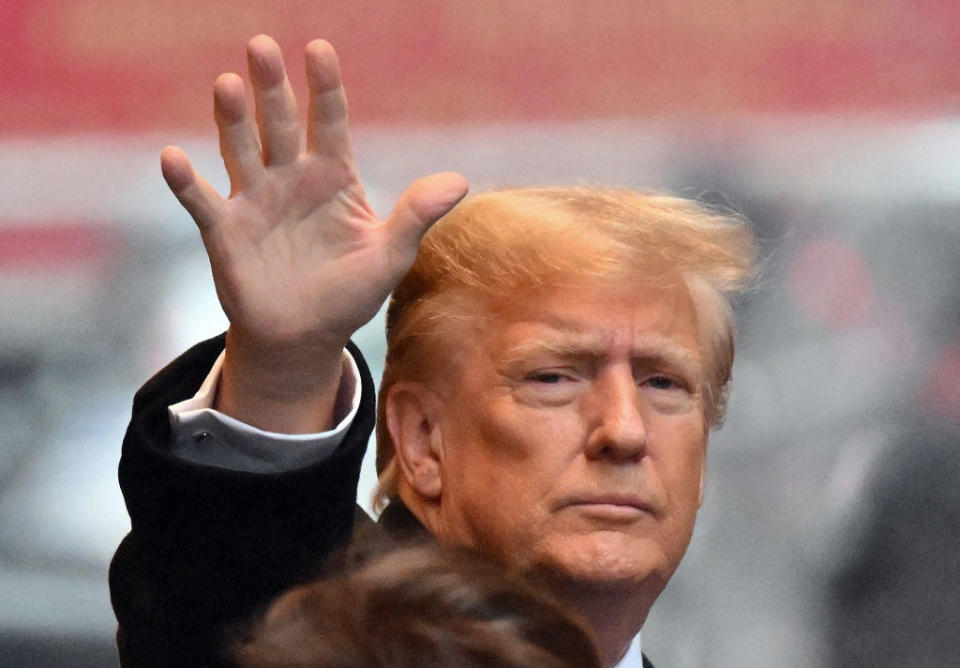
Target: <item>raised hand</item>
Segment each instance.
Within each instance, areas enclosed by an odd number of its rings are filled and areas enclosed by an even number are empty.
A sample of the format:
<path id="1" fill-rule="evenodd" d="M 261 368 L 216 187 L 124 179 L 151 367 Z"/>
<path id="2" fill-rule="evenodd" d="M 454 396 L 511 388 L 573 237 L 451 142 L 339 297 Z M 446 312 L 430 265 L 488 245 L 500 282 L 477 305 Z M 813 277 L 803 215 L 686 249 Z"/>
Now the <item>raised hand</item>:
<path id="1" fill-rule="evenodd" d="M 336 54 L 327 41 L 313 40 L 306 48 L 306 70 L 310 96 L 305 150 L 301 150 L 301 136 L 296 103 L 277 43 L 263 34 L 248 42 L 247 53 L 256 107 L 256 121 L 247 110 L 243 81 L 235 74 L 222 74 L 214 84 L 214 110 L 222 154 L 231 184 L 230 198 L 223 199 L 193 168 L 181 149 L 168 146 L 161 155 L 162 170 L 169 187 L 198 224 L 212 267 L 218 297 L 230 321 L 225 362 L 217 402 L 218 409 L 264 429 L 291 432 L 319 430 L 329 420 L 339 379 L 340 351 L 350 336 L 373 316 L 414 259 L 422 234 L 465 195 L 468 186 L 461 175 L 444 173 L 422 178 L 404 192 L 388 218 L 380 222 L 367 204 L 353 161 L 347 125 L 347 107 Z"/>

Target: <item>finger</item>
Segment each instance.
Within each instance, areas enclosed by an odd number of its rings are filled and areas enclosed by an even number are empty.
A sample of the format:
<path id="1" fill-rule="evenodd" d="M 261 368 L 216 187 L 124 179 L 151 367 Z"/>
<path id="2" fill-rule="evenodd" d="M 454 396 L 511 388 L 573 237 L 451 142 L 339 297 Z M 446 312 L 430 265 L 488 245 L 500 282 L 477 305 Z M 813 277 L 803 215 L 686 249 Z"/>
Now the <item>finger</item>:
<path id="1" fill-rule="evenodd" d="M 225 213 L 225 201 L 208 182 L 197 174 L 185 153 L 177 147 L 169 146 L 161 152 L 161 170 L 168 185 L 173 193 L 188 212 L 202 231 L 210 228 L 223 218 Z"/>
<path id="2" fill-rule="evenodd" d="M 220 150 L 230 179 L 232 192 L 245 189 L 262 177 L 264 168 L 253 120 L 248 112 L 242 78 L 234 74 L 222 74 L 214 83 L 214 114 L 219 133 Z"/>
<path id="3" fill-rule="evenodd" d="M 430 226 L 450 210 L 466 195 L 468 188 L 467 180 L 459 174 L 451 172 L 445 172 L 422 178 L 413 183 L 401 196 L 386 222 L 388 231 L 395 246 L 415 251 L 419 242 Z"/>
<path id="4" fill-rule="evenodd" d="M 285 71 L 280 48 L 273 39 L 265 35 L 259 35 L 250 40 L 247 46 L 248 63 L 254 91 L 257 122 L 259 127 L 264 163 L 270 165 L 286 164 L 295 160 L 299 151 L 299 127 L 295 97 Z"/>
<path id="5" fill-rule="evenodd" d="M 311 41 L 307 46 L 305 54 L 307 79 L 310 93 L 307 133 L 307 149 L 319 155 L 334 159 L 352 160 L 348 128 L 348 110 L 346 97 L 341 81 L 340 67 L 336 52 L 328 42 L 319 39 Z"/>

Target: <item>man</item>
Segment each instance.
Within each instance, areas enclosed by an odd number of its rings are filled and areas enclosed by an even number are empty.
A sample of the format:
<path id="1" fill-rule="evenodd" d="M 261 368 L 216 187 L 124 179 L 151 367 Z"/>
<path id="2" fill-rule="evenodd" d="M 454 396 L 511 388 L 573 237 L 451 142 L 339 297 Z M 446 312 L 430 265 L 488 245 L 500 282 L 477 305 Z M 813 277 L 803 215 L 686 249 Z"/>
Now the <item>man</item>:
<path id="1" fill-rule="evenodd" d="M 536 574 L 593 626 L 606 665 L 640 666 L 637 632 L 685 551 L 702 497 L 707 433 L 721 421 L 733 357 L 733 327 L 727 297 L 749 274 L 753 242 L 742 224 L 683 200 L 601 188 L 549 188 L 494 192 L 463 201 L 467 183 L 457 174 L 438 174 L 413 183 L 382 223 L 370 211 L 352 163 L 338 63 L 330 44 L 315 40 L 305 50 L 310 99 L 306 151 L 300 152 L 296 105 L 276 43 L 261 35 L 247 44 L 258 122 L 246 110 L 242 81 L 225 74 L 214 85 L 215 115 L 232 194 L 225 200 L 195 173 L 183 152 L 169 147 L 162 155 L 163 176 L 200 228 L 221 303 L 231 323 L 226 337 L 198 345 L 149 382 L 136 398 L 119 471 L 133 527 L 115 557 L 111 579 L 121 655 L 128 665 L 212 663 L 222 631 L 285 589 L 312 576 L 328 554 L 371 530 L 364 519 L 353 520 L 359 462 L 373 422 L 372 382 L 350 337 L 394 293 L 388 320 L 388 357 L 379 405 L 381 529 L 397 541 L 427 532 L 443 543 L 472 547 L 497 560 Z"/>

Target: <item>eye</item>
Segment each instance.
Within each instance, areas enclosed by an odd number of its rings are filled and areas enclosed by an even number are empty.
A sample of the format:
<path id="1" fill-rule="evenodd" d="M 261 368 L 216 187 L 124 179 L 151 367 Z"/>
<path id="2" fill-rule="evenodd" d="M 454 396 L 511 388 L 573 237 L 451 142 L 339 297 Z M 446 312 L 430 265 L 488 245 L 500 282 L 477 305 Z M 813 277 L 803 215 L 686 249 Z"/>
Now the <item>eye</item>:
<path id="1" fill-rule="evenodd" d="M 576 397 L 583 387 L 580 374 L 576 370 L 560 368 L 532 369 L 521 376 L 522 381 L 515 386 L 516 395 L 519 401 L 532 406 L 553 407 L 566 405 Z"/>
<path id="2" fill-rule="evenodd" d="M 663 390 L 669 390 L 677 388 L 681 386 L 673 379 L 667 376 L 653 376 L 646 379 L 644 382 L 654 389 Z"/>
<path id="3" fill-rule="evenodd" d="M 558 384 L 568 379 L 568 377 L 558 372 L 539 372 L 528 375 L 527 379 L 534 382 L 546 384 Z"/>

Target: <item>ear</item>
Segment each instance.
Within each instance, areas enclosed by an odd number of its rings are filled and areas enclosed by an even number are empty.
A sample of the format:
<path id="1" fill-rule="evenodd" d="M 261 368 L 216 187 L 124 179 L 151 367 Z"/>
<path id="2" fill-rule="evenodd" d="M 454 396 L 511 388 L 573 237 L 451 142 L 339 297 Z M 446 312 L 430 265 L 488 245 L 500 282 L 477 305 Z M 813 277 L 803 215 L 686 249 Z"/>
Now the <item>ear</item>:
<path id="1" fill-rule="evenodd" d="M 438 424 L 444 406 L 434 393 L 421 383 L 403 382 L 392 386 L 386 395 L 385 416 L 388 431 L 395 447 L 395 456 L 399 464 L 404 481 L 420 496 L 428 500 L 438 500 L 442 487 L 441 463 L 442 457 L 442 441 Z"/>

